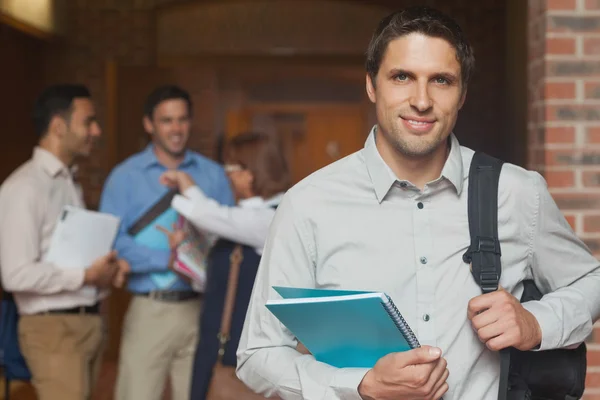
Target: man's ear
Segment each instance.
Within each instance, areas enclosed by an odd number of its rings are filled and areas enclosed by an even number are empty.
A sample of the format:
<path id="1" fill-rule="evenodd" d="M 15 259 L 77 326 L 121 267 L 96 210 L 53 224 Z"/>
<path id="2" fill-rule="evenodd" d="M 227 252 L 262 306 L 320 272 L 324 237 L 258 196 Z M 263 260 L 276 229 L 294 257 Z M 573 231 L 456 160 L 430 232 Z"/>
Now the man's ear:
<path id="1" fill-rule="evenodd" d="M 376 92 L 375 86 L 369 74 L 367 72 L 366 77 L 366 90 L 369 98 L 372 103 L 376 103 L 376 95 L 375 90 Z"/>
<path id="2" fill-rule="evenodd" d="M 66 132 L 68 127 L 65 118 L 59 115 L 54 115 L 51 119 L 48 126 L 47 135 L 51 135 L 55 136 L 60 137 L 64 136 Z"/>
<path id="3" fill-rule="evenodd" d="M 153 125 L 149 117 L 144 115 L 142 123 L 145 130 L 148 134 L 152 135 L 154 131 Z"/>

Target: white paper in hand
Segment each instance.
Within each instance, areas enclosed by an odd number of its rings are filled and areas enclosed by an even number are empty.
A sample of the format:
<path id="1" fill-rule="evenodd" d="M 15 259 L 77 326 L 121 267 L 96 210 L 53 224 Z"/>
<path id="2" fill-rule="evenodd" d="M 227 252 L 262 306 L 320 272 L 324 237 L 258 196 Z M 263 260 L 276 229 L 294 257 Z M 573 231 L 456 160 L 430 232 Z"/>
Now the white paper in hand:
<path id="1" fill-rule="evenodd" d="M 119 218 L 109 214 L 92 211 L 72 206 L 64 206 L 55 227 L 45 261 L 50 262 L 61 268 L 87 268 L 97 259 L 111 251 L 120 222 Z"/>

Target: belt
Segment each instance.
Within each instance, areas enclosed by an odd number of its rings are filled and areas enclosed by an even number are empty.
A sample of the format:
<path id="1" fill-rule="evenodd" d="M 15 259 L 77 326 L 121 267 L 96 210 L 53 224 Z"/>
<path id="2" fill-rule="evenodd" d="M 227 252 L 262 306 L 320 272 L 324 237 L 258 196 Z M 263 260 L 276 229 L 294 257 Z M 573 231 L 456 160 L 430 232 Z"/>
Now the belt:
<path id="1" fill-rule="evenodd" d="M 194 299 L 198 299 L 201 297 L 201 293 L 196 292 L 192 291 L 178 291 L 158 290 L 145 293 L 133 293 L 136 295 L 142 296 L 161 301 L 173 302 L 177 302 L 189 300 Z"/>
<path id="2" fill-rule="evenodd" d="M 61 309 L 56 309 L 44 311 L 38 314 L 44 315 L 57 314 L 99 314 L 100 310 L 99 302 L 95 304 L 90 306 L 79 306 L 71 308 Z"/>

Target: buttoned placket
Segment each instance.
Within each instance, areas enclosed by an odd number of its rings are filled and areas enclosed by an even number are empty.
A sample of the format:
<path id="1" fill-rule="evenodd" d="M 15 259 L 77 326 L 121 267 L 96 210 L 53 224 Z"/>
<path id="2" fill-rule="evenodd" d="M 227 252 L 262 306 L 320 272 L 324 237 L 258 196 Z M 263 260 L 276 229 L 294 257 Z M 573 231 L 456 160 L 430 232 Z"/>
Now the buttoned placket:
<path id="1" fill-rule="evenodd" d="M 435 259 L 433 256 L 433 243 L 431 235 L 431 228 L 430 213 L 428 209 L 429 200 L 428 195 L 429 191 L 427 185 L 424 190 L 417 195 L 412 200 L 413 230 L 416 279 L 417 284 L 416 325 L 417 335 L 421 344 L 436 345 L 436 337 L 434 313 L 435 287 L 435 281 L 434 270 L 435 266 L 431 261 Z"/>

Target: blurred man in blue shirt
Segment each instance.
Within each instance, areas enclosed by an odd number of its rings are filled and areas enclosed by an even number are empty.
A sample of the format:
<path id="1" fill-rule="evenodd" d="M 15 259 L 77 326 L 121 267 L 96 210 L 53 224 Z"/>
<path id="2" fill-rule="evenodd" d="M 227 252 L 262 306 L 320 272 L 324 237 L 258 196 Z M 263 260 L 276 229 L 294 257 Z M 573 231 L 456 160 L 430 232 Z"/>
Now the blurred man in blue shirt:
<path id="1" fill-rule="evenodd" d="M 193 359 L 198 333 L 198 320 L 201 304 L 201 295 L 169 269 L 170 255 L 166 235 L 161 239 L 166 242 L 161 245 L 143 243 L 129 233 L 130 228 L 156 204 L 169 190 L 159 183 L 159 176 L 168 169 L 178 169 L 189 173 L 206 194 L 223 204 L 233 205 L 233 196 L 224 170 L 216 163 L 186 148 L 190 133 L 192 105 L 189 94 L 177 86 L 164 86 L 158 88 L 148 96 L 144 109 L 143 126 L 152 138 L 152 143 L 143 151 L 130 157 L 114 169 L 107 180 L 102 194 L 100 210 L 122 217 L 122 224 L 114 246 L 120 255 L 130 263 L 131 269 L 128 288 L 133 295 L 125 318 L 121 342 L 118 377 L 116 388 L 116 400 L 159 400 L 162 396 L 166 378 L 170 375 L 173 400 L 187 400 Z"/>

